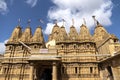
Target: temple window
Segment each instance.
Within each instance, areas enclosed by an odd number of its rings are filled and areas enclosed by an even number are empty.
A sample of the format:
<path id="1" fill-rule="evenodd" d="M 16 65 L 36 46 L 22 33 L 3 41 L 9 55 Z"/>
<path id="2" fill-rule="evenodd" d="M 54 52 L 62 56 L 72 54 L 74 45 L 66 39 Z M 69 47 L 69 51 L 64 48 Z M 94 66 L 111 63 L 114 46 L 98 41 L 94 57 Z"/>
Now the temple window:
<path id="1" fill-rule="evenodd" d="M 62 73 L 64 73 L 64 67 L 62 67 Z"/>
<path id="2" fill-rule="evenodd" d="M 89 44 L 86 45 L 88 49 L 90 46 Z"/>
<path id="3" fill-rule="evenodd" d="M 62 50 L 64 47 L 63 43 L 61 46 Z"/>
<path id="4" fill-rule="evenodd" d="M 118 40 L 114 39 L 114 43 L 118 43 Z"/>
<path id="5" fill-rule="evenodd" d="M 74 43 L 74 48 L 75 50 L 76 46 Z"/>
<path id="6" fill-rule="evenodd" d="M 12 48 L 12 46 L 9 46 L 9 50 L 13 49 Z"/>
<path id="7" fill-rule="evenodd" d="M 90 73 L 93 73 L 93 67 L 90 67 Z"/>
<path id="8" fill-rule="evenodd" d="M 34 46 L 34 48 L 37 48 L 37 46 Z"/>
<path id="9" fill-rule="evenodd" d="M 75 67 L 75 73 L 77 73 L 77 67 Z"/>
<path id="10" fill-rule="evenodd" d="M 24 46 L 22 46 L 22 51 L 24 48 Z"/>
<path id="11" fill-rule="evenodd" d="M 3 74 L 4 73 L 8 72 L 7 71 L 7 68 L 4 68 Z"/>

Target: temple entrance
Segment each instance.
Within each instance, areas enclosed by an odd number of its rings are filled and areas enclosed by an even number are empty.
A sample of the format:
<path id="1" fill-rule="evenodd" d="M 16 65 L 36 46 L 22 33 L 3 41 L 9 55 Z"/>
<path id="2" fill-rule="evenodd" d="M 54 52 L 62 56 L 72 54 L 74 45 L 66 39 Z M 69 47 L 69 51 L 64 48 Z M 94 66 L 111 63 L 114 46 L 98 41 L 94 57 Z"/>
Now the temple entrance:
<path id="1" fill-rule="evenodd" d="M 34 80 L 62 80 L 60 79 L 61 77 L 61 73 L 59 72 L 61 72 L 60 68 L 61 70 L 60 65 L 60 64 L 54 61 L 55 62 L 51 61 L 44 61 L 34 64 L 34 71 L 33 76 Z"/>
<path id="2" fill-rule="evenodd" d="M 52 67 L 46 67 L 45 66 L 37 68 L 36 73 L 36 75 L 37 79 L 35 80 L 52 80 Z"/>
<path id="3" fill-rule="evenodd" d="M 41 75 L 41 76 L 40 80 L 52 80 L 52 69 L 48 68 L 44 69 Z"/>

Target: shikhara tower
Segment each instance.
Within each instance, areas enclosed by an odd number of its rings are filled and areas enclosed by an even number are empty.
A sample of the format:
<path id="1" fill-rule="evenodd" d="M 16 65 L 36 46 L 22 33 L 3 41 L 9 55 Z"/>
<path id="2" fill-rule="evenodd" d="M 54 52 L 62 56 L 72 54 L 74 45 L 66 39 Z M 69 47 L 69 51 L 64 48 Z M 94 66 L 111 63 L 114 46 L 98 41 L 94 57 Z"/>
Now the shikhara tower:
<path id="1" fill-rule="evenodd" d="M 56 22 L 55 24 L 50 35 L 49 34 L 48 42 L 45 42 L 44 39 L 42 29 L 39 25 L 34 32 L 34 34 L 32 34 L 30 26 L 28 25 L 24 31 L 23 33 L 19 24 L 15 29 L 14 29 L 12 34 L 8 41 L 5 45 L 6 45 L 6 50 L 4 55 L 1 59 L 0 76 L 0 80 L 119 80 L 120 78 L 120 44 L 118 39 L 115 35 L 108 33 L 104 27 L 99 23 L 98 22 L 96 26 L 93 35 L 90 34 L 89 30 L 85 24 L 80 25 L 80 30 L 78 34 L 73 24 L 70 28 L 70 31 L 67 33 L 64 26 L 59 27 Z"/>

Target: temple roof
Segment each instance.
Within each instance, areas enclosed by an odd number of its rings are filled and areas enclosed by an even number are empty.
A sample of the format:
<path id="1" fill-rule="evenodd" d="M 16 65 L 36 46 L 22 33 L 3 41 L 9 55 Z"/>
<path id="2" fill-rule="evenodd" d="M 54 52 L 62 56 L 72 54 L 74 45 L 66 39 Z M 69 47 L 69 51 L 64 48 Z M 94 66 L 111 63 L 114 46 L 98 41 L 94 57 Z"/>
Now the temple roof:
<path id="1" fill-rule="evenodd" d="M 32 36 L 31 28 L 28 26 L 23 33 L 21 38 L 19 39 L 24 42 L 29 42 Z"/>
<path id="2" fill-rule="evenodd" d="M 59 33 L 59 29 L 60 29 L 58 25 L 56 23 L 53 27 L 51 34 L 49 37 L 51 37 L 51 40 L 54 39 L 56 40 Z"/>
<path id="3" fill-rule="evenodd" d="M 109 34 L 103 26 L 99 23 L 98 22 L 96 28 L 95 26 L 94 35 L 93 36 L 95 41 L 100 41 L 107 38 L 108 36 L 109 38 Z"/>
<path id="4" fill-rule="evenodd" d="M 82 24 L 80 28 L 80 32 L 79 37 L 80 41 L 85 41 L 85 40 L 89 41 L 93 38 L 92 37 L 87 27 L 85 26 L 87 25 Z"/>
<path id="5" fill-rule="evenodd" d="M 32 42 L 42 42 L 40 43 L 44 42 L 44 40 L 42 32 L 42 29 L 39 25 L 36 29 L 34 34 L 32 38 Z"/>
<path id="6" fill-rule="evenodd" d="M 60 28 L 59 33 L 57 39 L 57 41 L 64 41 L 68 39 L 68 37 L 64 26 L 63 26 L 61 27 Z"/>
<path id="7" fill-rule="evenodd" d="M 69 40 L 78 40 L 78 34 L 74 26 L 73 25 L 70 27 L 70 31 L 68 35 L 69 36 Z"/>
<path id="8" fill-rule="evenodd" d="M 59 32 L 59 27 L 56 23 L 53 27 L 52 32 L 52 34 L 56 32 Z"/>
<path id="9" fill-rule="evenodd" d="M 7 41 L 10 42 L 14 42 L 18 41 L 18 40 L 21 36 L 22 35 L 22 31 L 20 26 L 17 26 L 13 31 L 11 36 L 9 40 Z"/>

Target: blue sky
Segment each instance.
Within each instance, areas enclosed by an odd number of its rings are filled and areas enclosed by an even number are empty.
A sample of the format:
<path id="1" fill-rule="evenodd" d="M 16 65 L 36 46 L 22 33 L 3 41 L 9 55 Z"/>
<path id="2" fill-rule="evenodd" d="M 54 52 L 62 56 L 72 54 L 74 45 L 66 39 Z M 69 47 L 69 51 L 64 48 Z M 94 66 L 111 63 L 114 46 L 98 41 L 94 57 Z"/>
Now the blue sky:
<path id="1" fill-rule="evenodd" d="M 27 22 L 30 18 L 31 20 L 31 21 L 30 25 L 32 29 L 32 33 L 34 33 L 35 30 L 38 25 L 40 25 L 42 26 L 45 39 L 47 42 L 47 35 L 50 33 L 53 26 L 53 23 L 55 19 L 57 19 L 60 26 L 62 25 L 62 19 L 65 19 L 65 25 L 64 25 L 67 31 L 68 32 L 69 32 L 69 28 L 72 24 L 72 19 L 74 19 L 74 25 L 78 31 L 79 33 L 79 28 L 80 26 L 83 22 L 83 18 L 85 18 L 87 27 L 90 29 L 91 33 L 93 33 L 94 29 L 94 22 L 91 16 L 94 15 L 95 15 L 97 20 L 106 28 L 109 33 L 113 33 L 114 34 L 119 38 L 120 38 L 120 31 L 119 33 L 120 27 L 120 0 L 0 0 L 0 53 L 3 53 L 5 49 L 4 43 L 9 39 L 13 30 L 18 24 L 18 20 L 20 17 L 21 21 L 20 24 L 23 30 L 28 26 Z M 44 22 L 44 24 L 40 23 L 38 19 L 42 19 Z"/>

